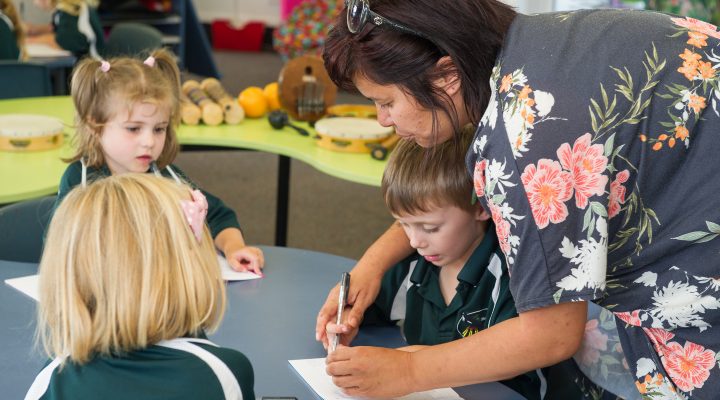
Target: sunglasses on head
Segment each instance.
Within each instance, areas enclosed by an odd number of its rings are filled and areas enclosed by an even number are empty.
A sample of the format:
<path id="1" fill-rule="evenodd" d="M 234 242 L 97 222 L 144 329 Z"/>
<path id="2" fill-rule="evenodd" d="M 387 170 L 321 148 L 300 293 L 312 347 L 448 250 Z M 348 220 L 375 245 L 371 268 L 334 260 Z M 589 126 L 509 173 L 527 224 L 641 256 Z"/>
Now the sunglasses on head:
<path id="1" fill-rule="evenodd" d="M 416 31 L 401 24 L 388 19 L 372 11 L 370 8 L 368 0 L 345 0 L 345 4 L 347 11 L 347 26 L 349 31 L 354 34 L 361 32 L 368 20 L 376 26 L 388 25 L 393 28 L 400 31 L 430 40 L 427 36 Z"/>

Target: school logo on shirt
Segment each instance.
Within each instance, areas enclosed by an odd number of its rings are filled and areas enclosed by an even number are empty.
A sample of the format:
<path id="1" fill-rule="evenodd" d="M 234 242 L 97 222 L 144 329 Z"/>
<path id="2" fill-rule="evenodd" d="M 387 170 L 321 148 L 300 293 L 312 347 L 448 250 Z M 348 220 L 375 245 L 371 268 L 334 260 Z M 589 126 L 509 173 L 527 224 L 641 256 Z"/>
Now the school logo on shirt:
<path id="1" fill-rule="evenodd" d="M 457 323 L 456 330 L 463 337 L 468 337 L 480 331 L 485 327 L 487 318 L 487 308 L 471 312 L 463 312 Z"/>

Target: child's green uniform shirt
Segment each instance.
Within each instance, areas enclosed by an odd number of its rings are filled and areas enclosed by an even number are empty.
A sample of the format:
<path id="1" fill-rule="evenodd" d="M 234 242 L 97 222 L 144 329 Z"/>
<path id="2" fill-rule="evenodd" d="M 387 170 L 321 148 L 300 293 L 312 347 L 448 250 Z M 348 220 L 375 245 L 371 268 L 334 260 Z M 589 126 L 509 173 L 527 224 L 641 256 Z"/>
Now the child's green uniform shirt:
<path id="1" fill-rule="evenodd" d="M 11 20 L 4 14 L 0 11 L 0 60 L 19 60 L 20 54 L 20 50 L 18 46 L 15 28 Z"/>
<path id="2" fill-rule="evenodd" d="M 226 399 L 227 387 L 239 388 L 243 399 L 254 400 L 254 373 L 250 362 L 245 355 L 235 350 L 216 346 L 209 342 L 205 343 L 190 342 L 189 346 L 195 353 L 179 349 L 155 345 L 117 357 L 97 356 L 85 364 L 80 365 L 67 361 L 62 368 L 55 367 L 52 362 L 38 375 L 28 395 L 37 390 L 31 397 L 44 400 L 85 399 L 119 400 L 123 399 L 144 400 L 170 399 L 183 400 L 208 399 L 215 400 Z M 48 377 L 41 377 L 45 372 Z"/>
<path id="3" fill-rule="evenodd" d="M 223 230 L 227 228 L 240 228 L 235 212 L 224 204 L 220 199 L 207 192 L 200 189 L 207 199 L 208 207 L 207 223 L 213 238 L 214 238 Z M 70 164 L 62 176 L 57 197 L 54 208 L 55 210 L 63 200 L 66 195 L 75 187 L 82 183 L 82 165 L 79 160 Z M 89 183 L 97 179 L 101 179 L 109 176 L 112 174 L 106 165 L 99 168 L 87 167 L 87 182 Z M 186 182 L 195 188 L 193 183 L 179 168 L 174 165 L 169 166 Z M 166 167 L 160 171 L 163 177 L 172 178 L 167 169 Z"/>
<path id="4" fill-rule="evenodd" d="M 70 14 L 61 10 L 56 10 L 53 14 L 52 22 L 54 28 L 55 40 L 60 47 L 71 52 L 77 57 L 81 57 L 90 53 L 90 43 L 87 37 L 78 29 L 79 16 Z M 96 38 L 95 46 L 99 55 L 104 54 L 104 33 L 99 16 L 94 8 L 88 6 L 89 16 L 89 21 Z"/>
<path id="5" fill-rule="evenodd" d="M 469 336 L 498 323 L 518 315 L 509 288 L 509 275 L 504 256 L 500 249 L 494 226 L 490 223 L 483 239 L 458 274 L 458 284 L 455 295 L 450 304 L 446 305 L 439 286 L 439 268 L 416 253 L 396 265 L 384 275 L 379 293 L 374 304 L 365 312 L 363 325 L 385 324 L 402 320 L 402 332 L 409 345 L 434 345 L 448 342 Z M 501 382 L 528 399 L 553 399 L 564 400 L 589 399 L 593 396 L 581 393 L 596 389 L 580 371 L 574 361 L 569 360 L 548 368 L 527 373 Z M 472 359 L 456 360 L 460 363 L 474 363 Z"/>

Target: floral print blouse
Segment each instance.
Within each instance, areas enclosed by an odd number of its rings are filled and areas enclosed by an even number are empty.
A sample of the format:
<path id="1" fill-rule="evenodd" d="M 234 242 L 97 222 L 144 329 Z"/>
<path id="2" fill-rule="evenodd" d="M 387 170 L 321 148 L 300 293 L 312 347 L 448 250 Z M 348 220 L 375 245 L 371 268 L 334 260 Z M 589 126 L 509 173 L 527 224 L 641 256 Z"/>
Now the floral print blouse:
<path id="1" fill-rule="evenodd" d="M 468 154 L 468 167 L 473 174 L 476 194 L 490 212 L 511 273 L 511 289 L 519 312 L 568 301 L 592 301 L 613 312 L 619 340 L 638 393 L 645 399 L 717 399 L 720 394 L 720 180 L 720 33 L 715 26 L 690 18 L 683 18 L 645 11 L 613 10 L 587 10 L 516 17 L 509 31 L 491 77 L 492 97 Z"/>

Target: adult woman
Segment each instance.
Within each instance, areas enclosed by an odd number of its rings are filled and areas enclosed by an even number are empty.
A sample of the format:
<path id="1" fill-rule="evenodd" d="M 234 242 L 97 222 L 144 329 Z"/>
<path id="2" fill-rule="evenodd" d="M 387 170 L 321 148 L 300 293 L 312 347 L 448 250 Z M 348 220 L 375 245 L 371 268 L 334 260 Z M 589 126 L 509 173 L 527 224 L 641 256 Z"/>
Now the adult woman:
<path id="1" fill-rule="evenodd" d="M 569 357 L 579 348 L 586 316 L 585 301 L 593 301 L 615 312 L 621 343 L 639 391 L 647 398 L 712 398 L 720 389 L 720 367 L 716 360 L 720 346 L 720 288 L 717 255 L 720 215 L 719 182 L 712 174 L 720 150 L 717 64 L 720 33 L 714 26 L 695 20 L 647 12 L 603 10 L 524 16 L 495 0 L 430 1 L 373 1 L 371 14 L 367 1 L 352 1 L 337 23 L 326 44 L 325 59 L 329 73 L 341 87 L 355 87 L 378 105 L 378 120 L 425 147 L 450 139 L 463 123 L 479 123 L 475 141 L 468 153 L 468 168 L 473 171 L 478 198 L 492 213 L 501 246 L 511 267 L 511 288 L 520 316 L 465 339 L 411 353 L 381 349 L 342 347 L 328 357 L 328 370 L 337 385 L 354 395 L 384 396 L 435 387 L 502 379 Z M 371 247 L 353 271 L 350 318 L 340 332 L 354 330 L 365 307 L 374 299 L 382 271 L 410 250 L 399 227 L 392 227 Z M 334 290 L 318 316 L 318 340 L 325 340 L 325 327 L 334 318 Z"/>

